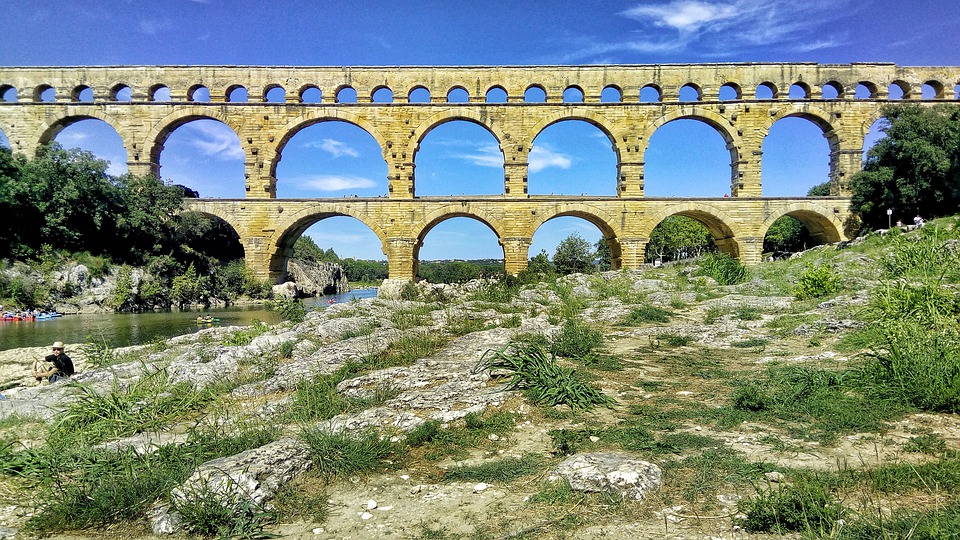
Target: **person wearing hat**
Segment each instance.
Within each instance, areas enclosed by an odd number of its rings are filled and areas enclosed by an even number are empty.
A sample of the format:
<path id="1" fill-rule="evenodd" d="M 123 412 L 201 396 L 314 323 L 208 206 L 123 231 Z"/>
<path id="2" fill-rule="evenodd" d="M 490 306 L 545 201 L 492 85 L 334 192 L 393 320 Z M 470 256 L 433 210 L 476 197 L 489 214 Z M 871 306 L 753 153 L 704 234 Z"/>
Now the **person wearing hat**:
<path id="1" fill-rule="evenodd" d="M 71 376 L 75 373 L 74 365 L 69 356 L 64 353 L 64 344 L 58 341 L 53 344 L 52 350 L 52 354 L 45 356 L 43 365 L 38 365 L 39 362 L 35 363 L 33 370 L 33 375 L 38 381 L 45 377 L 52 383 L 64 378 Z"/>

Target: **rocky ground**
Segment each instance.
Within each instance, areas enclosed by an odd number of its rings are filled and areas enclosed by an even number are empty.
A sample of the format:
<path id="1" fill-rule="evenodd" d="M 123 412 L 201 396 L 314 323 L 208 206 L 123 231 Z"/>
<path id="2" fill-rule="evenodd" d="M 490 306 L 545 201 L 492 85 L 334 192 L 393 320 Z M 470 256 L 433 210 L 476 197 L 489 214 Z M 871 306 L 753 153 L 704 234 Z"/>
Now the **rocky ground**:
<path id="1" fill-rule="evenodd" d="M 876 276 L 869 256 L 850 250 L 839 259 L 850 271 L 844 290 L 834 298 L 799 302 L 790 293 L 792 273 L 803 266 L 785 263 L 740 285 L 720 286 L 708 278 L 691 277 L 694 266 L 684 265 L 563 278 L 561 287 L 543 284 L 525 289 L 508 301 L 477 300 L 446 289 L 440 301 L 412 302 L 376 299 L 341 304 L 309 315 L 303 323 L 271 326 L 239 345 L 242 328 L 212 328 L 170 340 L 163 350 L 145 346 L 114 350 L 111 366 L 99 368 L 78 343 L 66 346 L 80 371 L 70 384 L 37 385 L 27 374 L 31 360 L 47 352 L 44 348 L 0 351 L 0 383 L 5 388 L 0 413 L 4 436 L 28 447 L 42 444 L 46 426 L 87 391 L 107 395 L 162 369 L 167 383 L 214 387 L 225 380 L 238 381 L 221 395 L 217 407 L 158 428 L 104 443 L 110 448 L 134 447 L 144 452 L 185 440 L 188 423 L 221 421 L 224 431 L 251 420 L 281 424 L 280 436 L 266 445 L 202 465 L 168 500 L 157 501 L 145 517 L 99 529 L 54 534 L 56 538 L 152 538 L 183 533 L 169 502 L 201 483 L 219 490 L 238 489 L 253 502 L 281 509 L 281 520 L 265 530 L 290 538 L 345 539 L 388 538 L 570 538 L 597 539 L 765 537 L 744 531 L 738 518 L 738 501 L 781 482 L 791 470 L 833 471 L 928 459 L 907 449 L 918 433 L 937 435 L 950 449 L 960 449 L 960 420 L 954 415 L 906 413 L 877 430 L 818 436 L 816 421 L 726 420 L 735 383 L 760 378 L 771 365 L 841 369 L 858 363 L 862 351 L 838 346 L 840 338 L 861 326 L 855 316 Z M 526 335 L 557 336 L 572 298 L 579 319 L 604 333 L 597 363 L 561 362 L 575 367 L 616 404 L 583 412 L 534 405 L 520 393 L 503 389 L 504 379 L 474 368 L 484 355 Z M 320 476 L 299 433 L 308 427 L 335 433 L 374 430 L 397 441 L 426 421 L 436 420 L 442 429 L 459 430 L 469 414 L 505 413 L 512 426 L 450 451 L 411 446 L 390 468 L 338 477 Z M 386 397 L 369 407 L 304 424 L 282 420 L 299 384 L 387 351 L 407 335 L 434 336 L 438 342 L 423 358 L 358 373 L 336 386 L 341 396 L 369 397 L 387 388 Z M 557 450 L 557 430 L 582 434 L 573 456 L 617 455 L 627 487 L 610 480 L 605 493 L 565 491 L 549 480 L 568 456 Z M 22 529 L 39 504 L 28 486 L 11 477 L 0 479 L 0 537 L 29 537 Z M 534 470 L 515 478 L 448 479 L 461 467 L 493 463 L 517 463 L 535 455 Z M 869 493 L 845 502 L 851 507 L 920 507 L 930 502 L 919 495 L 890 497 Z M 637 306 L 657 307 L 671 314 L 666 322 L 623 323 Z M 646 445 L 616 443 L 612 433 L 629 428 L 650 432 Z M 291 488 L 297 499 L 314 501 L 314 512 L 288 509 Z"/>

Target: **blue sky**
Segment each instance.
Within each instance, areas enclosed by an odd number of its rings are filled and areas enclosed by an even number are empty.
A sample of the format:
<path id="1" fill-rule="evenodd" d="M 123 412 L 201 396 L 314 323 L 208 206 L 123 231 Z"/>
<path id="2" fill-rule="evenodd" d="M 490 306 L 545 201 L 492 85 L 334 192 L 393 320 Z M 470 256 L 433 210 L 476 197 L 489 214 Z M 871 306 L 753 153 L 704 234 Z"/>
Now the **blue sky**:
<path id="1" fill-rule="evenodd" d="M 772 2 L 768 0 L 564 1 L 492 3 L 455 0 L 392 3 L 321 1 L 283 3 L 243 0 L 115 0 L 61 1 L 5 0 L 0 21 L 0 65 L 227 64 L 302 65 L 452 65 L 730 62 L 735 61 L 894 62 L 904 65 L 956 65 L 960 60 L 956 31 L 960 26 L 960 11 L 953 1 L 815 0 Z M 374 140 L 353 125 L 326 123 L 302 131 L 289 142 L 278 168 L 279 197 L 377 196 L 386 193 L 386 168 Z M 664 125 L 652 138 L 646 158 L 646 193 L 651 196 L 720 196 L 729 191 L 729 156 L 717 132 L 693 120 Z M 530 156 L 529 193 L 615 194 L 615 162 L 609 143 L 596 128 L 575 121 L 550 126 L 537 138 Z M 419 196 L 502 193 L 502 161 L 492 136 L 476 126 L 454 121 L 429 133 L 416 159 Z M 161 155 L 161 176 L 211 197 L 243 197 L 243 169 L 239 141 L 229 129 L 213 121 L 197 121 L 175 130 Z M 820 131 L 805 120 L 786 119 L 775 124 L 764 146 L 764 195 L 800 195 L 827 178 L 828 148 Z M 438 225 L 425 239 L 421 259 L 503 257 L 493 233 L 477 222 L 461 217 Z M 333 218 L 314 225 L 307 233 L 342 256 L 381 259 L 380 243 L 370 231 L 351 218 Z M 63 146 L 85 148 L 112 162 L 110 172 L 124 173 L 126 157 L 117 134 L 93 120 L 72 125 L 56 138 Z M 575 231 L 592 242 L 600 237 L 595 227 L 581 220 L 563 218 L 548 222 L 536 233 L 530 256 L 544 249 L 551 255 L 558 241 Z"/>

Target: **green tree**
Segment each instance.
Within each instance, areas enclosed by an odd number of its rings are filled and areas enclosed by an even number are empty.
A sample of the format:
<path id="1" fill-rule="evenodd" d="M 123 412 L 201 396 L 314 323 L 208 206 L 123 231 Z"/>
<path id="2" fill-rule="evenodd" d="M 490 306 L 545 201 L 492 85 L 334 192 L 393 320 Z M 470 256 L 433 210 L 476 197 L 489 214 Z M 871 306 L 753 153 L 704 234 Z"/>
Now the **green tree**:
<path id="1" fill-rule="evenodd" d="M 696 220 L 682 216 L 669 216 L 656 226 L 652 232 L 646 250 L 646 261 L 652 261 L 658 259 L 669 261 L 699 256 L 713 248 L 713 237 L 707 228 Z"/>
<path id="2" fill-rule="evenodd" d="M 830 182 L 828 181 L 816 185 L 810 188 L 806 196 L 813 197 L 826 197 L 831 195 L 831 189 Z"/>
<path id="3" fill-rule="evenodd" d="M 592 262 L 595 257 L 595 253 L 590 244 L 577 233 L 575 232 L 558 244 L 552 260 L 557 272 L 563 275 L 574 273 L 579 273 L 588 272 L 592 270 Z"/>
<path id="4" fill-rule="evenodd" d="M 903 104 L 885 107 L 883 111 L 887 124 L 883 129 L 885 136 L 870 149 L 863 170 L 855 175 L 851 181 L 852 197 L 852 209 L 857 212 L 867 227 L 883 227 L 887 225 L 887 209 L 893 209 L 897 217 L 908 217 L 918 214 L 929 217 L 953 214 L 957 211 L 960 200 L 960 108 L 953 106 L 922 107 L 916 104 Z"/>
<path id="5" fill-rule="evenodd" d="M 599 270 L 604 271 L 612 269 L 612 256 L 609 244 L 608 243 L 605 238 L 600 238 L 595 245 L 595 250 L 596 256 L 599 262 Z"/>
<path id="6" fill-rule="evenodd" d="M 809 231 L 800 221 L 790 216 L 780 216 L 771 226 L 768 230 L 764 238 L 763 251 L 767 253 L 779 251 L 793 252 L 800 251 L 806 248 L 812 241 Z"/>

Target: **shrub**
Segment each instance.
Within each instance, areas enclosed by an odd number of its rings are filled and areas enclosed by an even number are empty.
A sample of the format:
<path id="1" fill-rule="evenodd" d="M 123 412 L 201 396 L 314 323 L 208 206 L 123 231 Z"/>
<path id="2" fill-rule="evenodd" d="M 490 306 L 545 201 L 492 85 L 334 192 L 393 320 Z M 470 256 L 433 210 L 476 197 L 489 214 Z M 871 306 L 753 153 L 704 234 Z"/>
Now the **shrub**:
<path id="1" fill-rule="evenodd" d="M 733 285 L 741 283 L 747 279 L 747 271 L 745 266 L 737 260 L 725 254 L 708 254 L 701 258 L 698 264 L 699 268 L 694 275 L 711 277 L 721 285 Z"/>
<path id="2" fill-rule="evenodd" d="M 283 319 L 296 323 L 303 322 L 306 316 L 306 309 L 302 302 L 291 298 L 281 297 L 274 300 L 274 309 L 280 314 Z"/>
<path id="3" fill-rule="evenodd" d="M 497 351 L 488 351 L 477 365 L 475 370 L 494 370 L 503 369 L 513 373 L 506 386 L 508 390 L 520 389 L 535 403 L 550 406 L 564 404 L 575 410 L 589 410 L 599 405 L 610 406 L 615 401 L 581 379 L 573 369 L 558 365 L 555 358 L 543 348 L 537 345 L 527 345 L 512 343 Z"/>
<path id="4" fill-rule="evenodd" d="M 755 497 L 741 500 L 738 504 L 738 508 L 745 516 L 741 521 L 744 528 L 751 532 L 764 532 L 781 534 L 791 532 L 805 532 L 815 534 L 817 538 L 833 537 L 834 529 L 846 514 L 845 508 L 833 499 L 828 489 L 821 483 L 814 479 L 776 488 L 769 488 L 759 491 Z"/>
<path id="5" fill-rule="evenodd" d="M 623 324 L 630 326 L 638 325 L 647 322 L 669 322 L 671 313 L 663 309 L 653 306 L 647 305 L 643 305 L 633 309 L 628 315 Z"/>
<path id="6" fill-rule="evenodd" d="M 566 320 L 558 334 L 551 340 L 550 351 L 553 355 L 576 359 L 584 359 L 603 344 L 603 333 L 590 327 L 590 326 L 578 319 L 572 318 Z"/>
<path id="7" fill-rule="evenodd" d="M 794 294 L 797 299 L 802 300 L 813 298 L 820 298 L 835 294 L 841 290 L 841 277 L 832 266 L 824 264 L 818 265 L 808 265 L 802 273 L 794 290 Z"/>

